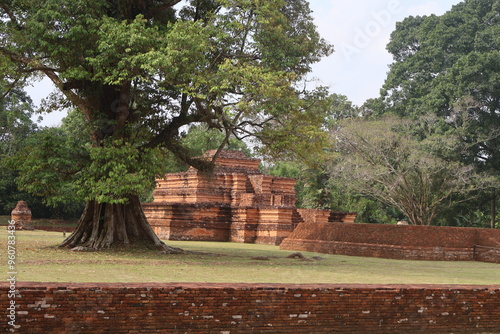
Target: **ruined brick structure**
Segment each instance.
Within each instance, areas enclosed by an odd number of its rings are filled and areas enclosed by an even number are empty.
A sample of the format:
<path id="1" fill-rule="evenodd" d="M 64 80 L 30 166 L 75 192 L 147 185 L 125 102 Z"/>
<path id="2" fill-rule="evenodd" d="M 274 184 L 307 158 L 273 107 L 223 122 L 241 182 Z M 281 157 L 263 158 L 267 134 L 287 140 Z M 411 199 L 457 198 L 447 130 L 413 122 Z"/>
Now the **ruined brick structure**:
<path id="1" fill-rule="evenodd" d="M 14 209 L 12 210 L 11 215 L 11 220 L 15 222 L 15 224 L 16 230 L 29 229 L 33 229 L 32 224 L 31 226 L 32 217 L 32 213 L 28 206 L 27 202 L 23 201 L 19 201 Z"/>
<path id="2" fill-rule="evenodd" d="M 480 261 L 500 263 L 500 230 L 492 229 L 448 227 L 369 224 L 342 224 L 317 221 L 300 224 L 279 247 L 284 250 L 305 251 L 354 256 L 377 257 L 410 260 L 467 261 Z"/>
<path id="3" fill-rule="evenodd" d="M 324 210 L 299 210 L 295 208 L 296 196 L 294 188 L 296 180 L 292 178 L 286 178 L 263 175 L 259 170 L 260 159 L 250 159 L 241 151 L 222 151 L 216 161 L 216 168 L 211 174 L 207 175 L 191 167 L 187 172 L 166 174 L 164 179 L 157 180 L 153 203 L 142 204 L 149 223 L 160 238 L 172 240 L 222 241 L 269 244 L 279 245 L 304 219 L 301 214 L 308 219 L 322 219 L 328 221 L 330 214 L 339 222 L 339 216 Z M 207 151 L 204 156 L 208 159 L 212 159 L 216 151 Z"/>

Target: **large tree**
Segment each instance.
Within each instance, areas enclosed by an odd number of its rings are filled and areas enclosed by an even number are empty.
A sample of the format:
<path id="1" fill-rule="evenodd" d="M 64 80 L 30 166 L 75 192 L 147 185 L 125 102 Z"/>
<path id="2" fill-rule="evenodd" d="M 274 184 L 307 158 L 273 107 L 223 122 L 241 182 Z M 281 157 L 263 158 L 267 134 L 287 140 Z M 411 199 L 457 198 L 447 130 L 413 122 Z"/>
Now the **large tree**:
<path id="1" fill-rule="evenodd" d="M 417 122 L 387 116 L 377 120 L 355 119 L 343 121 L 333 133 L 337 141 L 336 147 L 341 155 L 332 167 L 332 172 L 339 182 L 355 194 L 360 194 L 374 199 L 399 210 L 405 215 L 410 223 L 416 225 L 432 225 L 441 211 L 461 201 L 465 201 L 477 190 L 489 186 L 489 180 L 476 173 L 473 167 L 450 159 L 443 158 L 439 151 L 448 150 L 452 152 L 457 138 L 448 137 L 437 134 L 429 135 L 426 140 L 416 140 L 411 133 Z"/>
<path id="2" fill-rule="evenodd" d="M 377 113 L 393 112 L 405 117 L 424 120 L 415 129 L 415 135 L 422 136 L 418 131 L 426 127 L 426 120 L 430 115 L 440 120 L 434 124 L 443 134 L 458 135 L 461 139 L 460 160 L 500 177 L 500 16 L 500 2 L 496 0 L 466 0 L 452 7 L 450 11 L 440 16 L 409 17 L 397 24 L 387 48 L 394 59 L 382 90 L 382 97 L 366 104 Z M 498 197 L 493 187 L 480 193 L 478 202 L 491 201 L 491 226 L 495 224 L 495 207 Z"/>
<path id="3" fill-rule="evenodd" d="M 443 133 L 448 132 L 461 137 L 463 146 L 467 150 L 463 156 L 466 163 L 473 163 L 498 175 L 500 170 L 500 0 L 466 0 L 455 6 L 448 12 L 441 16 L 409 17 L 397 24 L 387 48 L 394 58 L 379 101 L 372 101 L 372 107 L 379 112 L 393 112 L 401 116 L 425 119 L 429 113 L 441 121 L 435 124 L 440 127 Z"/>
<path id="4" fill-rule="evenodd" d="M 168 150 L 185 162 L 207 172 L 214 163 L 192 158 L 182 147 L 182 131 L 186 125 L 203 123 L 224 133 L 221 149 L 231 136 L 245 137 L 251 134 L 273 141 L 276 148 L 282 149 L 281 140 L 305 129 L 310 131 L 315 118 L 308 110 L 310 103 L 304 96 L 318 96 L 300 90 L 298 84 L 310 70 L 310 65 L 331 51 L 331 47 L 319 37 L 312 22 L 307 2 L 303 0 L 272 1 L 254 0 L 129 0 L 125 1 L 103 0 L 3 0 L 0 4 L 0 53 L 7 64 L 26 75 L 41 73 L 49 78 L 60 91 L 61 101 L 77 108 L 83 115 L 90 132 L 91 145 L 81 148 L 76 152 L 86 154 L 87 164 L 66 169 L 64 175 L 73 181 L 78 193 L 85 197 L 87 204 L 76 230 L 62 245 L 71 247 L 80 246 L 96 249 L 141 240 L 157 246 L 167 252 L 176 251 L 159 240 L 146 221 L 138 199 L 155 173 L 161 173 L 163 150 Z M 304 121 L 290 133 L 284 134 L 281 128 L 291 128 L 298 120 Z"/>

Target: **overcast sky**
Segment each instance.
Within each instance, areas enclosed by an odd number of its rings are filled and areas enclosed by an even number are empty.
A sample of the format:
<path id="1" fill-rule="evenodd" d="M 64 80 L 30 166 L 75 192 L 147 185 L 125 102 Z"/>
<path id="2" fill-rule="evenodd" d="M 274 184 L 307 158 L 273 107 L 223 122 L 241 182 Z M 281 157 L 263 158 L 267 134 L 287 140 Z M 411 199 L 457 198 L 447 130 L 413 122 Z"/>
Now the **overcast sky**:
<path id="1" fill-rule="evenodd" d="M 353 0 L 348 1 L 332 0 L 310 0 L 310 5 L 321 36 L 334 45 L 335 51 L 332 55 L 313 67 L 313 76 L 319 78 L 322 85 L 330 86 L 330 92 L 346 95 L 355 105 L 362 105 L 367 99 L 377 97 L 387 74 L 388 66 L 392 61 L 392 57 L 385 49 L 396 23 L 411 15 L 416 16 L 428 15 L 432 14 L 441 15 L 450 10 L 452 6 L 463 1 L 457 0 Z"/>
<path id="2" fill-rule="evenodd" d="M 329 86 L 331 92 L 346 95 L 355 105 L 360 105 L 369 98 L 377 97 L 386 76 L 388 66 L 393 60 L 385 48 L 389 40 L 390 34 L 395 28 L 396 22 L 401 21 L 407 16 L 426 15 L 435 14 L 440 15 L 451 9 L 453 5 L 460 3 L 460 0 L 352 0 L 348 1 L 334 0 L 309 0 L 315 22 L 322 37 L 334 45 L 335 52 L 330 56 L 314 66 L 312 76 L 317 79 L 318 84 Z M 51 91 L 38 85 L 28 91 L 36 103 Z M 57 125 L 64 114 L 59 112 L 43 116 L 44 120 L 41 124 L 50 126 Z"/>

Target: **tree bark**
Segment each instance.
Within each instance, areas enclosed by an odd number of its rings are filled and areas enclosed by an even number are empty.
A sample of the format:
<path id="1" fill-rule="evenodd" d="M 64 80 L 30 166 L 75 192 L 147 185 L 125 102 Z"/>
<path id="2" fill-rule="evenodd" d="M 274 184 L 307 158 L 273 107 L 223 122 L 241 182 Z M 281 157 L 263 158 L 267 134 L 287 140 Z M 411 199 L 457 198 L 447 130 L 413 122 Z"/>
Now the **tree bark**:
<path id="1" fill-rule="evenodd" d="M 491 210 L 490 216 L 491 214 L 490 220 L 490 224 L 492 229 L 494 229 L 496 224 L 496 207 L 497 195 L 495 192 L 494 195 L 491 201 L 491 205 L 490 212 Z"/>
<path id="2" fill-rule="evenodd" d="M 148 247 L 153 247 L 166 254 L 177 254 L 185 252 L 182 249 L 168 246 L 158 238 L 147 221 L 142 209 L 138 196 L 131 196 L 128 202 L 124 204 L 119 204 L 99 203 L 93 200 L 87 202 L 85 208 L 74 232 L 61 243 L 60 247 L 67 247 L 76 250 L 99 250 L 118 245 L 124 245 L 139 244 Z"/>

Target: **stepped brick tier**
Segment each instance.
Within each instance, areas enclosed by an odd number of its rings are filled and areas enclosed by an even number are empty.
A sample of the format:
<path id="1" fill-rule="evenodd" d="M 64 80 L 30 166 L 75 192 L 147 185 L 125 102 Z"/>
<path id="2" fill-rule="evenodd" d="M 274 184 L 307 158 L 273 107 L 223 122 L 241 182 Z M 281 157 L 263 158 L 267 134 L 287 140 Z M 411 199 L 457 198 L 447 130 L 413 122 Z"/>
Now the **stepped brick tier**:
<path id="1" fill-rule="evenodd" d="M 259 169 L 260 160 L 250 158 L 240 151 L 222 151 L 216 160 L 216 166 L 213 172 L 209 174 L 203 173 L 191 167 L 187 172 L 166 174 L 163 179 L 158 179 L 153 202 L 142 204 L 145 214 L 154 231 L 162 238 L 169 240 L 226 241 L 279 245 L 302 221 L 353 221 L 353 214 L 335 214 L 325 210 L 299 210 L 295 208 L 296 196 L 294 188 L 296 180 L 292 178 L 286 178 L 263 175 Z M 212 159 L 217 151 L 209 151 L 204 154 L 205 159 Z"/>
<path id="2" fill-rule="evenodd" d="M 281 249 L 287 250 L 308 251 L 333 254 L 376 257 L 413 260 L 437 260 L 480 261 L 500 263 L 500 230 L 490 229 L 446 227 L 393 225 L 327 223 L 323 222 L 311 223 L 306 222 L 299 225 L 280 246 Z"/>
<path id="3" fill-rule="evenodd" d="M 11 220 L 15 222 L 14 224 L 17 230 L 28 229 L 33 229 L 31 222 L 32 220 L 32 213 L 28 206 L 27 202 L 23 201 L 19 201 L 14 209 L 12 210 L 11 215 Z"/>

